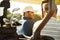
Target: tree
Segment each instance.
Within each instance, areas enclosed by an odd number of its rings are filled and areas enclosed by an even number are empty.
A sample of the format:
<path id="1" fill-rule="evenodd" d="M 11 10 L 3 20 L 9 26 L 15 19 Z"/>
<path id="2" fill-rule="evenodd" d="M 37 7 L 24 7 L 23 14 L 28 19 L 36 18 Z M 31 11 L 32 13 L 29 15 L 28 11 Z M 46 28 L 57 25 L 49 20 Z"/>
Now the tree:
<path id="1" fill-rule="evenodd" d="M 18 19 L 19 21 L 22 17 L 23 16 L 19 13 L 15 13 L 14 15 L 13 13 L 13 17 Z"/>
<path id="2" fill-rule="evenodd" d="M 12 18 L 12 14 L 8 9 L 7 13 L 7 17 L 10 21 L 11 16 Z"/>
<path id="3" fill-rule="evenodd" d="M 35 15 L 35 16 L 33 20 L 35 23 L 37 20 L 41 20 L 42 19 L 42 15 L 36 14 Z"/>

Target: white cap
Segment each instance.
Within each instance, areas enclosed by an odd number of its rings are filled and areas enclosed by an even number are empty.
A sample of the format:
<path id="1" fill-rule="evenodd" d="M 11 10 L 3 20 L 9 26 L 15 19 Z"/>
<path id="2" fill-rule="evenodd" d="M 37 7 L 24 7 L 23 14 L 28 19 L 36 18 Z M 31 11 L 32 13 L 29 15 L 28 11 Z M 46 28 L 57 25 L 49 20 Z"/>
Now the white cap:
<path id="1" fill-rule="evenodd" d="M 30 11 L 35 12 L 35 10 L 31 7 L 33 6 L 29 6 L 25 7 L 25 8 L 23 12 Z"/>

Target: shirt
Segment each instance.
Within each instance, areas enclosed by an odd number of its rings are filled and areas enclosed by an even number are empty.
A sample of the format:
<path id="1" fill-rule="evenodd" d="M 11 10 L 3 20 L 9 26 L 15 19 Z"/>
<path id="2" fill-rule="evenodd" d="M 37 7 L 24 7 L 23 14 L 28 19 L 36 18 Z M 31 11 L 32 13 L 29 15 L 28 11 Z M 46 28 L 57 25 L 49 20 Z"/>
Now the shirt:
<path id="1" fill-rule="evenodd" d="M 52 17 L 45 26 L 42 30 L 41 33 L 41 35 L 47 35 L 52 37 L 56 40 L 60 40 L 60 22 L 57 22 L 55 18 Z M 34 25 L 33 30 L 34 33 L 35 31 L 43 20 L 41 20 L 37 21 Z M 37 26 L 37 24 L 38 24 L 38 25 Z"/>

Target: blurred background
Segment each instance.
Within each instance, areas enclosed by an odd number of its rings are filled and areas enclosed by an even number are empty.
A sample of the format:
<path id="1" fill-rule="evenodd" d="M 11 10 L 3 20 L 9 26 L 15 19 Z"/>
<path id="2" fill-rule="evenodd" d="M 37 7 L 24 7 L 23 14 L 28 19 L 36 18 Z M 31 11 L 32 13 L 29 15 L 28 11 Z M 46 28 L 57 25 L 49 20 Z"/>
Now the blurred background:
<path id="1" fill-rule="evenodd" d="M 36 21 L 42 19 L 42 7 L 41 6 L 42 0 L 10 0 L 10 4 L 11 2 L 10 6 L 12 6 L 8 9 L 8 13 L 7 16 L 9 20 L 12 16 L 15 16 L 19 19 L 21 19 L 23 14 L 23 9 L 27 6 L 32 6 L 34 10 L 35 9 L 36 10 L 35 13 L 35 17 L 34 21 Z M 57 16 L 56 20 L 59 22 L 60 22 L 60 0 L 55 0 L 55 4 L 56 4 L 58 9 Z M 2 0 L 0 0 L 1 3 Z"/>

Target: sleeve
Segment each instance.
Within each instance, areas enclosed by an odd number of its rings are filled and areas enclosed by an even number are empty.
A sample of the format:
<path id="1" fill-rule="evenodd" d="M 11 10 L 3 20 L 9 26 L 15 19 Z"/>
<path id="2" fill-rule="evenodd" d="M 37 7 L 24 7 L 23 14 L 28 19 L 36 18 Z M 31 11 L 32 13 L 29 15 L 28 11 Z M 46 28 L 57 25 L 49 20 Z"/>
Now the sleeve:
<path id="1" fill-rule="evenodd" d="M 38 20 L 40 21 L 35 22 L 33 26 L 33 34 L 39 26 L 41 24 L 42 20 Z"/>

